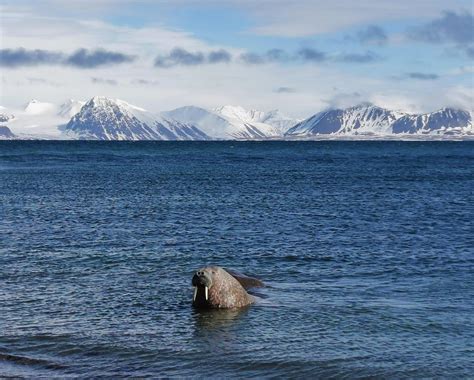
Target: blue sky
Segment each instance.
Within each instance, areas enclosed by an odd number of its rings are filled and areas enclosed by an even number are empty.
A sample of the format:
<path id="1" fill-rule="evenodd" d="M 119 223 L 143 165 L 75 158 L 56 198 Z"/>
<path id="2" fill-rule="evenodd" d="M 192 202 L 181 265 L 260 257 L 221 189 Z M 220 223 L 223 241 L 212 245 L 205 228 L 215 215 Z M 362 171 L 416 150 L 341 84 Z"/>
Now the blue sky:
<path id="1" fill-rule="evenodd" d="M 173 0 L 69 0 L 0 0 L 2 39 L 1 37 L 0 66 L 2 81 L 0 105 L 17 107 L 32 98 L 55 102 L 71 98 L 84 100 L 95 95 L 103 95 L 121 99 L 157 111 L 190 104 L 211 107 L 227 104 L 237 104 L 250 108 L 269 109 L 278 108 L 292 116 L 305 117 L 328 107 L 344 107 L 365 102 L 409 112 L 431 111 L 446 105 L 473 109 L 473 86 L 474 34 L 472 1 L 450 0 L 389 1 L 385 0 L 334 1 L 310 0 L 291 1 L 275 0 L 223 0 L 219 1 Z"/>

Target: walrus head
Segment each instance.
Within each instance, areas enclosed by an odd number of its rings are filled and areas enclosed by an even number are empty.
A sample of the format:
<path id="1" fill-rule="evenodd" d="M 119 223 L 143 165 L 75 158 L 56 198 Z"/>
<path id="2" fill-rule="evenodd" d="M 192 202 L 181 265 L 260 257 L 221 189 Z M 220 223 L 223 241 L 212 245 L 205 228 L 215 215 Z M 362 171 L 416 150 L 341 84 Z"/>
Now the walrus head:
<path id="1" fill-rule="evenodd" d="M 249 295 L 236 278 L 220 267 L 212 266 L 199 269 L 194 275 L 192 279 L 192 284 L 194 287 L 193 306 L 200 308 L 230 308 L 246 306 L 254 302 L 253 297 Z"/>

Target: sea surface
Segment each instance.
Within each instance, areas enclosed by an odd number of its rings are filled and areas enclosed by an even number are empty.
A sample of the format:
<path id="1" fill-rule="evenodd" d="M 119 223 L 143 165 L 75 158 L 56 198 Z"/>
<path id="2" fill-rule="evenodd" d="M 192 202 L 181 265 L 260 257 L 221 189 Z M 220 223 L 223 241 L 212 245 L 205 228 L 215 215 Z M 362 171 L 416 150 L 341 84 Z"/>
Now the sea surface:
<path id="1" fill-rule="evenodd" d="M 474 142 L 52 142 L 0 142 L 0 377 L 49 378 L 336 378 L 474 378 Z M 258 303 L 243 310 L 200 312 L 193 310 L 191 278 L 195 270 L 209 263 L 224 266 L 261 278 L 268 286 L 257 291 Z"/>

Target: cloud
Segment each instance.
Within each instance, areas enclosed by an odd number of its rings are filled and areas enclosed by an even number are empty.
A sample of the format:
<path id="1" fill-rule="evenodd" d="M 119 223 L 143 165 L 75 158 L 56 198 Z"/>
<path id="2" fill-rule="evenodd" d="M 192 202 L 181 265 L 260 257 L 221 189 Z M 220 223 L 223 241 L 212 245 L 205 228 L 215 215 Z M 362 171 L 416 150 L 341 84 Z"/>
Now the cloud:
<path id="1" fill-rule="evenodd" d="M 310 48 L 304 48 L 299 50 L 297 54 L 302 60 L 312 62 L 321 62 L 327 59 L 326 54 L 326 53 Z"/>
<path id="2" fill-rule="evenodd" d="M 240 61 L 244 63 L 254 65 L 258 64 L 262 64 L 276 62 L 283 62 L 290 61 L 292 58 L 288 53 L 281 49 L 275 49 L 271 49 L 261 54 L 257 53 L 251 52 L 242 53 L 239 57 Z"/>
<path id="3" fill-rule="evenodd" d="M 31 50 L 27 50 L 23 48 L 16 49 L 0 49 L 0 66 L 14 68 L 24 66 L 30 66 L 58 64 L 62 61 L 63 57 L 62 53 L 53 52 L 39 49 Z"/>
<path id="4" fill-rule="evenodd" d="M 414 28 L 408 32 L 408 37 L 414 40 L 432 43 L 444 43 L 449 42 L 464 45 L 474 43 L 474 35 L 473 31 L 474 27 L 474 18 L 471 12 L 465 11 L 457 13 L 453 11 L 444 11 L 440 17 L 420 27 Z"/>
<path id="5" fill-rule="evenodd" d="M 290 59 L 289 55 L 284 50 L 275 48 L 271 49 L 266 52 L 266 57 L 268 61 L 286 61 Z"/>
<path id="6" fill-rule="evenodd" d="M 101 66 L 134 61 L 134 57 L 122 53 L 107 51 L 103 49 L 99 49 L 92 51 L 85 49 L 80 49 L 69 55 L 64 53 L 38 49 L 31 50 L 27 50 L 23 48 L 15 49 L 0 49 L 0 66 L 14 68 L 29 66 L 52 65 L 66 65 L 78 68 L 95 68 Z"/>
<path id="7" fill-rule="evenodd" d="M 241 61 L 247 64 L 262 64 L 266 62 L 263 56 L 256 53 L 246 52 L 248 53 L 242 53 L 239 57 Z"/>
<path id="8" fill-rule="evenodd" d="M 223 62 L 227 63 L 231 61 L 232 57 L 230 53 L 223 49 L 222 49 L 215 51 L 211 51 L 208 55 L 208 59 L 209 63 L 218 63 Z"/>
<path id="9" fill-rule="evenodd" d="M 113 79 L 100 78 L 96 77 L 92 77 L 91 79 L 92 83 L 97 84 L 102 84 L 114 86 L 118 85 L 118 81 L 117 81 Z"/>
<path id="10" fill-rule="evenodd" d="M 361 54 L 362 53 L 345 53 L 338 56 L 336 58 L 337 61 L 347 63 L 369 63 L 380 60 L 381 58 L 376 54 L 370 51 L 365 52 Z"/>
<path id="11" fill-rule="evenodd" d="M 73 66 L 79 68 L 93 68 L 101 66 L 118 64 L 135 61 L 135 57 L 130 55 L 125 54 L 118 52 L 108 51 L 103 49 L 99 49 L 92 51 L 85 49 L 79 49 L 64 60 L 64 64 Z"/>
<path id="12" fill-rule="evenodd" d="M 168 68 L 176 66 L 193 66 L 205 64 L 227 63 L 232 60 L 232 55 L 227 51 L 223 49 L 212 51 L 206 53 L 199 51 L 195 52 L 191 52 L 183 48 L 176 47 L 167 55 L 161 55 L 156 57 L 154 64 L 155 67 Z"/>
<path id="13" fill-rule="evenodd" d="M 435 80 L 439 79 L 439 75 L 431 73 L 413 72 L 407 74 L 407 77 L 412 79 L 425 80 Z"/>
<path id="14" fill-rule="evenodd" d="M 294 88 L 290 87 L 279 87 L 275 89 L 272 91 L 275 93 L 294 93 L 297 91 Z"/>
<path id="15" fill-rule="evenodd" d="M 155 86 L 159 84 L 159 82 L 155 80 L 150 80 L 139 78 L 140 79 L 135 79 L 131 81 L 131 84 L 134 85 L 151 86 Z"/>
<path id="16" fill-rule="evenodd" d="M 169 23 L 169 16 L 172 12 L 181 13 L 188 8 L 192 9 L 198 4 L 206 9 L 217 6 L 236 13 L 243 14 L 245 18 L 251 21 L 249 25 L 250 31 L 261 35 L 284 36 L 295 37 L 336 32 L 357 26 L 416 17 L 436 17 L 450 2 L 446 0 L 425 0 L 416 2 L 416 13 L 413 12 L 414 0 L 399 0 L 395 2 L 391 0 L 339 0 L 335 3 L 324 0 L 299 0 L 291 2 L 290 7 L 288 0 L 224 0 L 220 1 L 212 0 L 174 0 L 94 0 L 74 0 L 65 2 L 64 0 L 2 0 L 7 5 L 15 6 L 26 4 L 33 14 L 50 17 L 67 14 L 92 19 L 108 18 L 111 14 L 119 15 L 124 19 L 133 15 L 144 18 L 157 24 L 164 24 Z M 470 9 L 472 5 L 472 0 L 453 0 L 457 7 Z M 137 2 L 142 9 L 154 11 L 137 12 Z"/>
<path id="17" fill-rule="evenodd" d="M 236 61 L 248 65 L 259 65 L 271 63 L 302 62 L 316 63 L 328 61 L 332 61 L 348 63 L 370 63 L 381 59 L 378 55 L 370 51 L 363 53 L 343 53 L 331 56 L 325 52 L 312 48 L 302 48 L 293 54 L 281 49 L 270 49 L 263 53 L 245 52 L 236 57 Z M 158 56 L 155 61 L 155 66 L 166 68 L 177 66 L 192 66 L 206 64 L 223 62 L 228 63 L 233 61 L 232 55 L 225 50 L 212 51 L 206 54 L 202 52 L 190 52 L 181 48 L 174 48 L 168 55 L 162 56 Z"/>
<path id="18" fill-rule="evenodd" d="M 470 65 L 465 65 L 467 66 L 461 66 L 455 69 L 448 71 L 447 75 L 452 75 L 456 76 L 459 75 L 474 74 L 474 66 Z"/>
<path id="19" fill-rule="evenodd" d="M 325 52 L 311 48 L 303 48 L 292 54 L 280 49 L 272 49 L 262 54 L 255 53 L 251 52 L 243 53 L 239 56 L 240 61 L 246 64 L 254 65 L 263 64 L 274 62 L 284 63 L 287 62 L 320 63 L 328 61 L 348 63 L 369 63 L 382 59 L 378 55 L 370 51 L 363 53 L 342 53 L 334 55 L 330 55 Z"/>
<path id="20" fill-rule="evenodd" d="M 29 77 L 27 78 L 28 84 L 33 85 L 44 85 L 49 86 L 58 87 L 62 86 L 60 84 L 50 80 L 43 78 L 33 77 Z"/>
<path id="21" fill-rule="evenodd" d="M 181 48 L 174 48 L 168 56 L 158 56 L 155 60 L 155 67 L 161 67 L 166 68 L 179 65 L 189 66 L 192 65 L 196 65 L 204 63 L 205 59 L 204 54 L 200 52 L 193 53 Z"/>
<path id="22" fill-rule="evenodd" d="M 346 108 L 360 104 L 363 102 L 363 97 L 361 93 L 356 91 L 349 93 L 342 92 L 336 94 L 329 99 L 322 100 L 326 103 L 328 108 Z"/>
<path id="23" fill-rule="evenodd" d="M 410 72 L 402 75 L 394 75 L 390 76 L 390 79 L 397 81 L 402 81 L 411 79 L 429 81 L 433 81 L 439 79 L 440 77 L 438 74 L 432 73 L 414 72 Z"/>
<path id="24" fill-rule="evenodd" d="M 250 30 L 256 34 L 270 36 L 302 37 L 341 31 L 352 27 L 413 17 L 414 1 L 406 0 L 399 0 L 395 2 L 390 0 L 339 0 L 335 3 L 324 0 L 302 0 L 291 2 L 291 6 L 288 6 L 288 0 L 263 0 L 259 1 L 243 0 L 229 0 L 250 13 L 257 24 Z M 427 0 L 416 2 L 416 14 L 425 17 L 434 17 L 442 10 L 446 8 L 447 0 Z M 455 0 L 460 6 L 471 7 L 471 0 Z"/>
<path id="25" fill-rule="evenodd" d="M 457 107 L 474 112 L 474 95 L 472 90 L 472 86 L 458 86 L 460 85 L 450 88 L 446 89 L 446 93 L 447 105 L 450 106 Z"/>
<path id="26" fill-rule="evenodd" d="M 205 64 L 228 63 L 234 61 L 234 57 L 228 51 L 223 49 L 212 51 L 206 53 L 199 51 L 195 52 L 191 52 L 181 48 L 175 48 L 167 55 L 161 55 L 155 58 L 155 67 L 169 68 L 176 66 L 192 66 Z M 235 61 L 249 65 L 257 65 L 275 62 L 282 62 L 289 61 L 293 58 L 288 53 L 281 49 L 271 49 L 263 53 L 247 52 L 242 53 L 235 58 Z"/>
<path id="27" fill-rule="evenodd" d="M 388 39 L 387 35 L 383 28 L 377 25 L 368 25 L 365 29 L 359 30 L 356 34 L 356 38 L 360 43 L 374 44 L 381 45 L 386 43 Z"/>
<path id="28" fill-rule="evenodd" d="M 474 58 L 474 46 L 470 46 L 468 47 L 467 47 L 465 51 L 468 57 L 473 58 Z"/>

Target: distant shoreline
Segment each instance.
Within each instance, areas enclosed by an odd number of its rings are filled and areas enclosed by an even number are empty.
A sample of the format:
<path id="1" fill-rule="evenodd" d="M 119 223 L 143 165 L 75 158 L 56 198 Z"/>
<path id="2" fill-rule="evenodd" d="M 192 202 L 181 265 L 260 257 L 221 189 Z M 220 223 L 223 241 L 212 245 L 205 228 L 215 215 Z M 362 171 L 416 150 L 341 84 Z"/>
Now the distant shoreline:
<path id="1" fill-rule="evenodd" d="M 319 141 L 474 141 L 474 135 L 451 136 L 415 135 L 392 136 L 388 135 L 374 136 L 369 136 L 357 135 L 359 136 L 340 135 L 336 136 L 332 135 L 319 135 L 315 136 L 278 138 L 252 139 L 223 139 L 201 140 L 116 140 L 94 139 L 71 139 L 53 138 L 21 137 L 2 139 L 0 137 L 0 142 L 7 141 L 46 141 L 69 142 L 142 142 L 215 142 L 296 142 Z"/>

